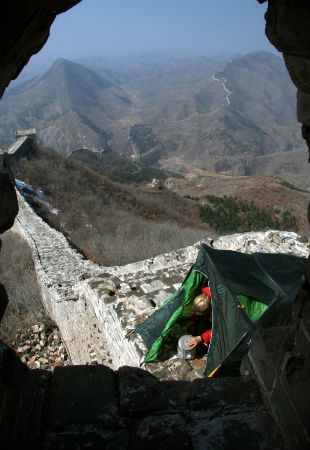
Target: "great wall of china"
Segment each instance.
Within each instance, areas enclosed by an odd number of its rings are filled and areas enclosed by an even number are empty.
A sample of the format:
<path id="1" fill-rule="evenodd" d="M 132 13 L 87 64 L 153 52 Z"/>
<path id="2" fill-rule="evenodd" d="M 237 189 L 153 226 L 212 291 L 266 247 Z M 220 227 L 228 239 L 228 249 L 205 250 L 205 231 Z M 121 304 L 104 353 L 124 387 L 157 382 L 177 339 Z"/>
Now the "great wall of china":
<path id="1" fill-rule="evenodd" d="M 75 366 L 56 368 L 54 372 L 29 370 L 9 347 L 0 341 L 0 382 L 2 388 L 0 398 L 0 446 L 5 449 L 38 450 L 65 449 L 150 450 L 187 450 L 276 449 L 304 450 L 309 447 L 309 344 L 310 340 L 309 319 L 310 266 L 309 261 L 294 306 L 291 326 L 261 330 L 253 337 L 248 356 L 243 362 L 243 379 L 208 380 L 196 379 L 192 382 L 177 381 L 160 382 L 148 372 L 136 368 L 122 367 L 115 372 L 104 365 Z M 305 0 L 287 1 L 276 0 L 268 2 L 265 33 L 270 42 L 283 56 L 292 81 L 298 89 L 297 100 L 297 117 L 302 126 L 302 134 L 309 149 L 310 145 L 309 38 L 309 6 Z M 60 0 L 19 2 L 12 0 L 5 3 L 0 20 L 5 31 L 1 40 L 2 68 L 0 76 L 0 96 L 29 60 L 46 43 L 51 25 L 56 16 L 77 4 L 80 0 Z M 7 174 L 0 172 L 1 207 L 0 224 L 2 234 L 10 228 L 17 213 L 16 199 Z M 293 252 L 298 236 L 283 237 L 276 233 L 269 233 L 262 238 L 278 242 L 284 239 Z M 271 412 L 281 430 L 281 437 L 267 411 Z M 267 408 L 263 406 L 261 397 L 258 393 L 256 382 L 266 400 Z M 246 245 L 252 251 L 254 239 L 249 239 Z M 53 293 L 52 285 L 46 288 L 47 297 Z M 247 375 L 252 368 L 254 384 Z M 268 0 L 258 0 L 259 4 Z"/>
<path id="2" fill-rule="evenodd" d="M 147 349 L 134 328 L 162 305 L 180 286 L 198 253 L 200 243 L 172 252 L 123 266 L 101 267 L 86 259 L 72 247 L 61 233 L 52 228 L 37 215 L 17 189 L 19 212 L 12 230 L 24 239 L 31 249 L 44 306 L 48 314 L 56 323 L 73 365 L 55 368 L 53 372 L 29 370 L 7 346 L 0 345 L 1 358 L 12 361 L 9 365 L 10 377 L 13 381 L 3 404 L 3 419 L 9 418 L 15 396 L 22 405 L 15 414 L 15 431 L 11 435 L 5 434 L 4 439 L 13 449 L 16 443 L 24 449 L 33 441 L 32 449 L 43 444 L 47 449 L 58 448 L 67 440 L 70 449 L 81 443 L 84 439 L 96 449 L 108 443 L 108 448 L 131 449 L 150 447 L 159 439 L 164 449 L 175 449 L 175 434 L 180 434 L 178 449 L 205 449 L 205 433 L 212 448 L 242 447 L 244 435 L 254 449 L 258 435 L 263 448 L 286 448 L 270 415 L 270 407 L 284 437 L 290 441 L 295 435 L 296 420 L 291 416 L 299 413 L 287 379 L 280 379 L 276 385 L 269 386 L 264 365 L 269 366 L 268 373 L 277 373 L 275 353 L 270 351 L 269 339 L 278 338 L 280 353 L 288 365 L 290 352 L 287 347 L 287 327 L 258 331 L 241 366 L 242 379 L 207 379 L 203 377 L 205 359 L 189 361 L 176 356 L 162 363 L 143 364 Z M 292 232 L 266 231 L 230 235 L 203 242 L 217 249 L 237 250 L 244 253 L 261 252 L 283 252 L 308 257 L 310 249 L 309 239 Z M 10 148 L 12 153 L 23 158 L 31 146 L 31 138 L 18 135 L 16 141 Z M 292 448 L 299 448 L 307 438 L 307 433 L 303 426 L 304 418 L 300 416 L 298 439 Z M 24 380 L 22 389 L 19 382 L 22 372 Z M 266 407 L 259 392 L 258 386 L 267 403 Z M 28 406 L 29 394 L 34 400 Z M 26 422 L 28 433 L 22 432 Z M 31 417 L 25 422 L 25 413 Z M 303 335 L 308 331 L 301 327 Z M 236 423 L 240 431 L 235 433 Z M 274 400 L 275 391 L 278 397 Z M 153 430 L 155 425 L 156 439 Z"/>
<path id="3" fill-rule="evenodd" d="M 153 258 L 123 266 L 101 267 L 83 258 L 76 250 L 72 249 L 63 235 L 52 228 L 35 213 L 22 196 L 18 192 L 19 211 L 13 230 L 22 236 L 29 244 L 33 253 L 38 281 L 42 289 L 44 305 L 50 316 L 57 323 L 73 364 L 103 363 L 115 369 L 123 365 L 138 366 L 143 362 L 146 349 L 141 339 L 134 332 L 126 339 L 136 326 L 163 304 L 180 286 L 197 255 L 199 248 L 198 244 Z M 238 234 L 219 238 L 212 243 L 213 248 L 237 250 L 248 253 L 256 251 L 292 253 L 307 257 L 310 245 L 294 233 L 269 231 Z"/>
<path id="4" fill-rule="evenodd" d="M 62 234 L 53 229 L 34 212 L 18 192 L 19 212 L 12 230 L 24 238 L 31 248 L 45 308 L 57 324 L 73 365 L 68 367 L 56 367 L 54 372 L 29 370 L 18 359 L 9 348 L 0 347 L 6 361 L 10 360 L 11 387 L 3 406 L 3 418 L 10 417 L 9 412 L 17 399 L 21 402 L 15 420 L 15 432 L 4 437 L 12 449 L 16 443 L 22 448 L 37 448 L 41 445 L 48 449 L 75 448 L 82 443 L 98 449 L 105 445 L 110 449 L 175 449 L 205 449 L 206 435 L 209 448 L 242 448 L 245 438 L 250 448 L 256 448 L 258 438 L 262 449 L 286 448 L 281 436 L 258 390 L 258 385 L 264 398 L 275 391 L 282 398 L 277 400 L 283 407 L 273 413 L 283 434 L 289 440 L 296 434 L 292 417 L 297 412 L 290 398 L 290 390 L 282 380 L 271 389 L 265 382 L 265 363 L 269 366 L 268 374 L 276 370 L 274 353 L 270 354 L 269 341 L 275 331 L 258 333 L 241 368 L 242 378 L 207 379 L 202 376 L 204 364 L 199 360 L 189 361 L 174 357 L 164 363 L 141 365 L 147 349 L 137 334 L 130 332 L 177 290 L 197 256 L 199 244 L 124 266 L 100 267 L 84 259 L 76 250 L 72 249 Z M 248 253 L 256 251 L 283 252 L 307 256 L 310 246 L 306 239 L 294 233 L 271 231 L 265 232 L 238 234 L 205 241 L 214 248 L 236 250 Z M 276 332 L 279 342 L 278 352 L 287 336 L 287 328 L 283 327 Z M 299 430 L 296 448 L 305 441 L 307 432 Z M 23 372 L 22 388 L 18 381 Z M 266 405 L 275 404 L 271 397 Z M 263 364 L 259 360 L 264 354 Z"/>

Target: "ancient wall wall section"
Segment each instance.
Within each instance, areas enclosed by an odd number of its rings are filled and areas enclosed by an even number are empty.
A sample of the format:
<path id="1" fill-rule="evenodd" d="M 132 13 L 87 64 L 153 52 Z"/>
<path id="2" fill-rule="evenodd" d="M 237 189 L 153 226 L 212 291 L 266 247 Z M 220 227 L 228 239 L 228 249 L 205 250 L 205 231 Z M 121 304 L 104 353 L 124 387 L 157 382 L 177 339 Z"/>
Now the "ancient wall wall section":
<path id="1" fill-rule="evenodd" d="M 25 238 L 32 249 L 38 280 L 41 287 L 44 306 L 51 317 L 57 324 L 73 364 L 81 364 L 102 363 L 114 369 L 124 365 L 139 367 L 146 353 L 146 348 L 140 337 L 134 331 L 135 327 L 162 305 L 164 301 L 177 291 L 198 254 L 200 243 L 175 251 L 142 261 L 123 266 L 101 267 L 87 260 L 69 245 L 65 237 L 46 223 L 35 213 L 22 196 L 18 193 L 19 211 L 13 230 Z M 271 252 L 285 252 L 308 256 L 310 244 L 294 233 L 270 231 L 236 234 L 219 238 L 212 243 L 213 248 L 236 250 L 247 253 L 256 251 Z M 168 370 L 172 371 L 174 362 Z M 211 244 L 210 239 L 204 242 Z"/>
<path id="2" fill-rule="evenodd" d="M 137 291 L 140 297 L 151 292 L 153 296 L 161 297 L 163 301 L 175 292 L 197 255 L 198 246 L 189 247 L 182 250 L 124 266 L 108 267 L 101 267 L 87 260 L 69 245 L 65 237 L 42 220 L 32 209 L 24 199 L 18 192 L 19 211 L 13 230 L 26 239 L 32 250 L 38 281 L 41 288 L 44 305 L 48 313 L 57 324 L 73 364 L 102 363 L 115 367 L 125 364 L 139 365 L 142 351 L 138 351 L 136 342 L 128 341 L 123 342 L 125 335 L 131 330 L 130 323 L 142 317 L 137 311 L 144 305 L 144 317 L 153 311 L 153 305 L 147 300 L 136 301 L 136 297 L 127 294 Z M 160 274 L 164 274 L 165 282 L 158 281 Z M 172 277 L 171 270 L 177 273 Z"/>

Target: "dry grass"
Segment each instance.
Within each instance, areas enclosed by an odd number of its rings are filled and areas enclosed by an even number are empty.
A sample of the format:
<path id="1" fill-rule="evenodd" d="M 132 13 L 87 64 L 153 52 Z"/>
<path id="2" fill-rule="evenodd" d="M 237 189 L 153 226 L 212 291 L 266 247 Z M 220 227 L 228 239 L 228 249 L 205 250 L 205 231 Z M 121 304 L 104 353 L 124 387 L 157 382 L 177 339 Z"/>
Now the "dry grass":
<path id="1" fill-rule="evenodd" d="M 0 338 L 10 346 L 17 335 L 24 332 L 36 323 L 48 320 L 42 304 L 40 290 L 38 285 L 34 266 L 30 249 L 26 242 L 15 233 L 9 231 L 1 235 L 2 243 L 2 250 L 0 256 L 0 281 L 4 286 L 7 292 L 9 302 L 0 327 Z"/>
<path id="2" fill-rule="evenodd" d="M 105 265 L 123 264 L 144 259 L 191 244 L 210 235 L 209 228 L 201 222 L 197 205 L 165 189 L 161 191 L 154 191 L 144 186 L 125 186 L 114 182 L 74 161 L 66 159 L 51 151 L 39 151 L 33 160 L 14 162 L 17 177 L 38 189 L 42 189 L 46 194 L 45 200 L 60 212 L 54 215 L 43 202 L 34 196 L 30 198 L 33 205 L 50 224 L 65 234 L 67 238 L 89 258 L 95 262 Z"/>

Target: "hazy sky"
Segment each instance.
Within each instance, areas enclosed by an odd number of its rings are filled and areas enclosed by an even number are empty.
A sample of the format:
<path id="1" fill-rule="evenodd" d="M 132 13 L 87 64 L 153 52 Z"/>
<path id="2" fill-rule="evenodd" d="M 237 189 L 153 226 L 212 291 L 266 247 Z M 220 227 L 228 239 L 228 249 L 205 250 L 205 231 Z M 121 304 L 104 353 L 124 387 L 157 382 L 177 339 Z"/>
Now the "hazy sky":
<path id="1" fill-rule="evenodd" d="M 93 56 L 120 56 L 145 53 L 168 53 L 179 52 L 199 54 L 209 54 L 213 52 L 224 51 L 228 53 L 246 53 L 259 50 L 275 51 L 264 34 L 265 23 L 264 16 L 267 4 L 260 5 L 256 0 L 82 0 L 81 3 L 57 17 L 52 27 L 49 40 L 38 56 L 34 56 L 31 61 L 33 66 L 45 61 L 50 61 L 62 57 L 73 60 Z"/>

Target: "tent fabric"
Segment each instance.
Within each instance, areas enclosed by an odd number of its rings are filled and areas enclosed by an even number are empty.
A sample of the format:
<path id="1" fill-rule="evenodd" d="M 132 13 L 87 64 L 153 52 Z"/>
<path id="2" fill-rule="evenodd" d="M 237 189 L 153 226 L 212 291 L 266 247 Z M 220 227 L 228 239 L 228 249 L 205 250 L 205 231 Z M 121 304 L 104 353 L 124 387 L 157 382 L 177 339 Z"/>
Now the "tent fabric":
<path id="1" fill-rule="evenodd" d="M 185 323 L 190 314 L 193 299 L 209 281 L 212 298 L 212 336 L 208 353 L 205 375 L 209 376 L 222 365 L 221 373 L 231 374 L 239 367 L 241 359 L 248 349 L 249 342 L 252 335 L 258 327 L 264 327 L 285 325 L 290 322 L 292 311 L 293 301 L 297 292 L 305 265 L 306 259 L 292 255 L 263 253 L 245 254 L 228 250 L 217 250 L 202 244 L 196 262 L 192 267 L 178 292 L 168 299 L 161 308 L 135 329 L 145 342 L 149 350 L 144 361 L 148 362 L 159 360 L 163 349 L 171 336 L 178 330 L 181 334 L 185 329 L 181 325 Z"/>
<path id="2" fill-rule="evenodd" d="M 182 311 L 188 310 L 187 306 L 191 304 L 197 294 L 202 283 L 202 281 L 205 277 L 201 273 L 191 270 L 179 291 L 167 300 L 160 309 L 154 312 L 152 316 L 136 328 L 136 330 L 142 337 L 150 350 L 146 356 L 145 361 L 152 361 L 158 357 L 160 346 L 162 345 L 163 339 L 167 336 L 180 315 Z"/>

